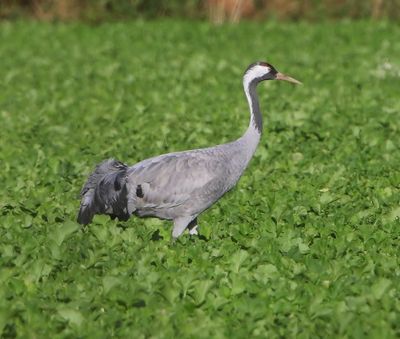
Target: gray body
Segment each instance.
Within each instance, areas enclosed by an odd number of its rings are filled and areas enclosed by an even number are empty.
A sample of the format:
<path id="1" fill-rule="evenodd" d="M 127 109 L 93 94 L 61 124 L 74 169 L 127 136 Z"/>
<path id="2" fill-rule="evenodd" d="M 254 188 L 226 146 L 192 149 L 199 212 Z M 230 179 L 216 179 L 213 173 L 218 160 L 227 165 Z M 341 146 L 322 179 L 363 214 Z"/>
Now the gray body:
<path id="1" fill-rule="evenodd" d="M 127 187 L 136 187 L 141 184 L 143 198 L 134 193 L 128 194 L 128 213 L 134 212 L 140 216 L 154 216 L 164 219 L 174 220 L 179 217 L 190 216 L 194 218 L 210 206 L 229 190 L 233 188 L 245 169 L 251 157 L 246 138 L 231 143 L 203 149 L 172 153 L 145 160 L 129 168 L 127 172 Z"/>
<path id="2" fill-rule="evenodd" d="M 276 71 L 271 65 L 263 63 L 256 63 L 248 67 L 243 79 L 244 90 L 249 104 L 251 117 L 249 127 L 243 136 L 235 141 L 229 143 L 207 148 L 167 154 L 144 160 L 130 167 L 113 159 L 107 160 L 98 165 L 84 186 L 81 193 L 82 198 L 78 221 L 83 224 L 91 223 L 94 214 L 108 214 L 113 218 L 117 217 L 121 220 L 126 220 L 133 214 L 143 217 L 150 216 L 174 221 L 173 237 L 178 238 L 188 226 L 191 234 L 197 234 L 197 216 L 212 205 L 234 186 L 242 175 L 257 147 L 262 132 L 262 120 L 256 92 L 256 85 L 261 81 L 271 79 Z"/>

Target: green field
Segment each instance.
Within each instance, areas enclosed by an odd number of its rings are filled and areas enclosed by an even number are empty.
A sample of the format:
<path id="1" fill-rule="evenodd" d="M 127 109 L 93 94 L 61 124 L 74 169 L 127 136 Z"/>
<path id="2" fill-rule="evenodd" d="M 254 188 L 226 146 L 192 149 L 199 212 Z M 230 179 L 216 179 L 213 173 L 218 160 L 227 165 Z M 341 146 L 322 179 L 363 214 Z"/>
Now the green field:
<path id="1" fill-rule="evenodd" d="M 0 185 L 0 332 L 4 338 L 107 338 L 112 336 L 138 338 L 243 338 L 248 337 L 289 338 L 399 338 L 400 332 L 400 25 L 374 22 L 307 23 L 245 23 L 215 27 L 206 23 L 155 21 L 95 25 L 22 22 L 0 24 Z M 83 229 L 75 222 L 80 189 L 95 164 L 111 156 L 131 164 L 162 153 L 209 146 L 233 140 L 244 132 L 248 123 L 248 110 L 240 80 L 247 65 L 256 60 L 265 60 L 305 84 L 296 88 L 286 83 L 269 82 L 259 87 L 265 129 L 258 151 L 237 187 L 199 218 L 201 237 L 183 236 L 173 245 L 170 238 L 172 223 L 163 220 L 131 218 L 128 222 L 113 221 L 103 215 L 95 218 L 94 223 Z"/>

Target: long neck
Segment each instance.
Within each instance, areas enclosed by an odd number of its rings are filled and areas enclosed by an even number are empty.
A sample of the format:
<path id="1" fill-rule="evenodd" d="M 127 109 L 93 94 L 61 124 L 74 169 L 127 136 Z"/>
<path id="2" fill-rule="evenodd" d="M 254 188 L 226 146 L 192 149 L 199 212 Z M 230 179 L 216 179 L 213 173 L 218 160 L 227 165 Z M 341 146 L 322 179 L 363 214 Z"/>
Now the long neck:
<path id="1" fill-rule="evenodd" d="M 258 81 L 254 79 L 248 80 L 245 75 L 243 81 L 244 91 L 248 102 L 250 113 L 250 120 L 248 128 L 244 135 L 239 139 L 245 146 L 247 157 L 247 161 L 249 161 L 255 151 L 260 140 L 261 135 L 262 131 L 262 117 L 259 104 L 257 95 L 256 88 Z"/>
<path id="2" fill-rule="evenodd" d="M 261 135 L 263 127 L 262 115 L 261 114 L 256 88 L 258 82 L 255 80 L 247 82 L 245 78 L 243 82 L 244 89 L 249 106 L 250 112 L 250 118 L 249 129 L 251 129 L 255 132 Z"/>
<path id="3" fill-rule="evenodd" d="M 232 182 L 236 183 L 248 165 L 257 147 L 261 137 L 262 127 L 262 119 L 256 91 L 256 86 L 259 81 L 255 79 L 250 79 L 253 81 L 247 81 L 248 79 L 245 73 L 243 80 L 244 91 L 249 105 L 250 113 L 250 123 L 245 133 L 238 139 L 230 143 L 222 145 L 221 146 L 227 148 L 227 152 L 230 157 L 230 164 L 231 168 L 234 168 Z"/>

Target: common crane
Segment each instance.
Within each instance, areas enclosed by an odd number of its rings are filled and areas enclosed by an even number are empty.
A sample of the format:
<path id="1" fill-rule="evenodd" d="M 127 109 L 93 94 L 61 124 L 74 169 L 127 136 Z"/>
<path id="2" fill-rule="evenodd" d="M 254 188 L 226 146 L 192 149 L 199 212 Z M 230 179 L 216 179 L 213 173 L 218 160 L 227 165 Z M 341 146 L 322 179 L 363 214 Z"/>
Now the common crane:
<path id="1" fill-rule="evenodd" d="M 250 111 L 250 123 L 244 135 L 232 142 L 207 148 L 165 154 L 144 160 L 132 166 L 128 166 L 122 162 L 112 159 L 105 160 L 97 166 L 86 182 L 81 192 L 81 202 L 78 218 L 78 222 L 85 225 L 91 222 L 95 214 L 106 214 L 113 218 L 125 221 L 133 214 L 141 217 L 150 216 L 174 221 L 172 236 L 176 240 L 188 227 L 190 235 L 197 234 L 197 217 L 216 202 L 227 192 L 234 187 L 248 165 L 260 140 L 262 129 L 262 118 L 256 88 L 259 83 L 266 80 L 283 80 L 296 84 L 300 82 L 277 71 L 271 64 L 264 62 L 257 62 L 250 65 L 245 72 L 243 78 L 243 85 Z"/>

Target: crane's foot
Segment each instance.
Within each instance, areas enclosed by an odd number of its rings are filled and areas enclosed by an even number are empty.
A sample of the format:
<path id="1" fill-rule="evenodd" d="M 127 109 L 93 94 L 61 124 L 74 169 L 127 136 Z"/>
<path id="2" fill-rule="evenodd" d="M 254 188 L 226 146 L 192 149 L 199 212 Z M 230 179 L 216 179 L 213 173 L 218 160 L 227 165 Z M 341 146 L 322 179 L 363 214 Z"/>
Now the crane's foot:
<path id="1" fill-rule="evenodd" d="M 187 227 L 187 228 L 189 232 L 190 236 L 197 235 L 198 235 L 198 230 L 197 217 L 191 221 Z"/>
<path id="2" fill-rule="evenodd" d="M 189 234 L 192 235 L 198 235 L 198 225 L 193 226 L 195 227 L 189 228 Z"/>

